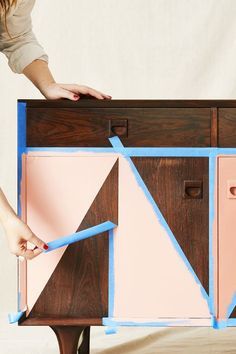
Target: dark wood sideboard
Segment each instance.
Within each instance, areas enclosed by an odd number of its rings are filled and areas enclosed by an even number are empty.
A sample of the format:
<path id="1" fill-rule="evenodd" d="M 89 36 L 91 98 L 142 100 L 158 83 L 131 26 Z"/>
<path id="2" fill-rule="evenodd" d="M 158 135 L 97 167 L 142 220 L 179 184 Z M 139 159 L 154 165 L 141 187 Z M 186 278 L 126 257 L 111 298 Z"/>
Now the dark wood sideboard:
<path id="1" fill-rule="evenodd" d="M 111 147 L 108 137 L 118 136 L 125 147 L 164 148 L 236 148 L 236 100 L 131 100 L 127 99 L 99 100 L 86 98 L 75 102 L 64 100 L 57 101 L 35 100 L 19 100 L 19 104 L 25 103 L 25 147 L 35 148 L 54 147 L 91 147 L 100 148 Z M 68 354 L 78 353 L 82 354 L 89 353 L 90 326 L 102 325 L 102 318 L 108 316 L 108 303 L 109 293 L 108 274 L 109 252 L 109 237 L 106 232 L 104 235 L 85 240 L 69 245 L 60 261 L 29 314 L 18 321 L 21 326 L 41 325 L 50 326 L 57 335 L 61 353 Z M 193 268 L 206 292 L 209 293 L 209 168 L 208 157 L 135 157 L 131 158 L 138 170 L 174 234 L 179 244 Z M 116 164 L 80 226 L 79 231 L 108 219 L 119 225 L 117 205 L 118 201 L 117 179 L 119 170 Z M 82 345 L 77 349 L 79 338 L 83 332 Z M 236 310 L 231 313 L 231 318 L 236 318 Z M 23 134 L 19 125 L 18 134 Z M 187 181 L 183 187 L 183 180 Z M 113 198 L 109 197 L 112 192 Z"/>

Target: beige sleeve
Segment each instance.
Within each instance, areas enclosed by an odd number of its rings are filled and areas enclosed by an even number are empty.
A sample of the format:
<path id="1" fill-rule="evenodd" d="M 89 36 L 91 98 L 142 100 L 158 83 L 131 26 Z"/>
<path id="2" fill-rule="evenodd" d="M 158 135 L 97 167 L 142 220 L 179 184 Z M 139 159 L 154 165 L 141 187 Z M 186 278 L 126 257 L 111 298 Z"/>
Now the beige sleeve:
<path id="1" fill-rule="evenodd" d="M 35 60 L 40 59 L 48 62 L 48 57 L 43 48 L 38 42 L 32 30 L 31 12 L 35 2 L 35 0 L 19 0 L 17 7 L 11 11 L 7 17 L 7 24 L 8 30 L 12 38 L 10 38 L 5 27 L 4 23 L 0 22 L 0 51 L 4 53 L 8 59 L 9 65 L 13 72 L 22 73 L 24 68 Z"/>

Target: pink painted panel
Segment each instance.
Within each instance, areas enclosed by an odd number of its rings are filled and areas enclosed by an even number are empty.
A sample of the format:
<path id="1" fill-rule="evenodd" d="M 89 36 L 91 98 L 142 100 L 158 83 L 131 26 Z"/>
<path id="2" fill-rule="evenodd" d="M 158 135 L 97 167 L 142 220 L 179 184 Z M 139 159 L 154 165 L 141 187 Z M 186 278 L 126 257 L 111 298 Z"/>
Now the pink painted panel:
<path id="1" fill-rule="evenodd" d="M 60 155 L 56 154 L 48 156 L 44 155 L 40 156 L 31 152 L 30 155 L 24 157 L 23 169 L 22 192 L 22 204 L 24 211 L 24 218 L 33 232 L 47 242 L 51 241 L 62 236 L 74 233 L 78 228 L 92 203 L 117 159 L 117 156 L 103 156 L 79 153 L 75 154 L 71 153 Z M 27 262 L 27 271 L 26 300 L 28 307 L 27 316 L 50 277 L 63 254 L 66 248 L 64 247 L 49 253 L 42 254 L 32 260 Z M 22 268 L 21 278 L 24 279 L 24 269 Z"/>
<path id="2" fill-rule="evenodd" d="M 236 292 L 236 278 L 235 274 L 236 264 L 236 233 L 234 224 L 236 219 L 236 156 L 222 156 L 218 158 L 218 171 L 219 175 L 218 184 L 218 255 L 218 277 L 219 281 L 218 296 L 218 318 L 223 319 L 227 318 L 227 314 L 229 306 L 232 302 L 234 296 Z"/>
<path id="3" fill-rule="evenodd" d="M 218 281 L 218 251 L 219 253 L 218 246 L 218 183 L 219 175 L 218 177 L 217 157 L 215 157 L 216 160 L 214 176 L 213 197 L 213 203 L 214 211 L 211 217 L 213 219 L 210 221 L 212 224 L 212 239 L 211 237 L 212 245 L 212 254 L 209 254 L 209 258 L 211 259 L 212 264 L 212 268 L 213 274 L 210 275 L 213 276 L 213 282 L 211 291 L 213 291 L 213 294 L 211 294 L 213 297 L 213 307 L 214 305 L 213 311 L 217 318 L 218 316 L 218 307 L 219 303 L 218 294 L 218 290 L 219 286 Z"/>
<path id="4" fill-rule="evenodd" d="M 173 245 L 165 229 L 156 216 L 150 203 L 138 183 L 126 158 L 120 157 L 119 162 L 119 226 L 114 232 L 114 268 L 115 284 L 114 295 L 114 318 L 132 319 L 134 320 L 142 318 L 148 321 L 163 318 L 210 318 L 209 308 L 206 300 L 202 295 L 200 287 Z"/>

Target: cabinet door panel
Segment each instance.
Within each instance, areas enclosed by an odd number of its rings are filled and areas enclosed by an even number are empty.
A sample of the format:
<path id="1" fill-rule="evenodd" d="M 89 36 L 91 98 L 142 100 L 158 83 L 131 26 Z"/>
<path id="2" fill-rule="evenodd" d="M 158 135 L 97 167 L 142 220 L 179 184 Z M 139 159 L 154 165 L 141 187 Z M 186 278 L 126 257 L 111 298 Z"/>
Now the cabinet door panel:
<path id="1" fill-rule="evenodd" d="M 94 147 L 111 146 L 108 138 L 114 135 L 120 136 L 125 146 L 132 146 L 136 147 L 149 146 L 200 146 L 198 147 L 210 146 L 210 108 L 120 108 L 59 108 L 27 108 L 27 146 L 90 146 Z"/>
<path id="2" fill-rule="evenodd" d="M 115 230 L 114 249 L 114 274 L 115 280 L 114 317 L 120 319 L 134 321 L 139 319 L 149 321 L 162 318 L 209 318 L 210 316 L 207 302 L 203 295 L 203 288 L 193 275 L 186 262 L 186 256 L 195 269 L 198 276 L 207 289 L 208 266 L 208 160 L 204 158 L 141 158 L 137 157 L 132 159 L 147 187 L 149 192 L 145 188 L 135 173 L 135 168 L 131 166 L 125 158 L 120 158 L 119 167 L 119 227 Z M 201 197 L 194 190 L 190 193 L 191 185 L 188 185 L 188 192 L 195 197 L 184 197 L 184 179 L 202 180 L 203 184 L 203 189 Z M 172 235 L 159 215 L 158 207 L 163 213 L 166 221 L 172 229 Z M 182 254 L 176 244 L 176 239 L 180 244 L 186 255 Z M 156 202 L 151 201 L 149 191 Z"/>
<path id="3" fill-rule="evenodd" d="M 25 220 L 34 232 L 46 242 L 87 228 L 108 220 L 117 224 L 117 186 L 118 172 L 117 157 L 87 156 L 82 154 L 77 156 L 66 154 L 62 156 L 34 156 L 32 152 L 30 156 L 25 156 L 22 203 Z M 32 260 L 27 262 L 26 283 L 26 298 L 28 307 L 27 314 L 28 318 L 101 318 L 107 315 L 108 301 L 108 232 L 80 241 L 39 256 Z"/>
<path id="4" fill-rule="evenodd" d="M 236 206 L 236 197 L 235 193 L 236 189 L 236 157 L 227 156 L 218 157 L 218 221 L 218 278 L 219 282 L 218 287 L 218 316 L 221 320 L 229 317 L 235 317 L 236 312 L 234 308 L 235 304 L 236 284 L 236 279 L 234 270 L 235 266 L 236 240 L 234 222 L 235 224 Z"/>

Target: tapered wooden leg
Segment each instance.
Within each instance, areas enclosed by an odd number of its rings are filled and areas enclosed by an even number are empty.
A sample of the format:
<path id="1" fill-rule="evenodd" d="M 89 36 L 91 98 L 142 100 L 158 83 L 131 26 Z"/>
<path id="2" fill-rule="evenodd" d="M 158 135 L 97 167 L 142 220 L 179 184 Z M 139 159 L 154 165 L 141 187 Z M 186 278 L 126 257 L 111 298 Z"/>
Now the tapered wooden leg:
<path id="1" fill-rule="evenodd" d="M 86 354 L 90 353 L 90 327 L 86 327 L 83 332 L 83 337 L 82 342 L 78 350 L 78 354 Z"/>
<path id="2" fill-rule="evenodd" d="M 86 327 L 70 326 L 50 326 L 55 333 L 56 334 L 60 350 L 60 354 L 77 354 L 78 350 L 78 345 L 79 339 L 84 329 L 88 328 Z M 84 351 L 80 353 L 86 354 L 90 352 L 88 351 Z"/>

